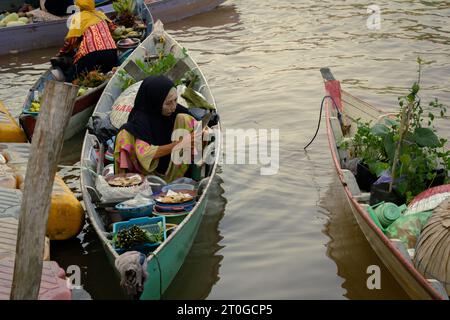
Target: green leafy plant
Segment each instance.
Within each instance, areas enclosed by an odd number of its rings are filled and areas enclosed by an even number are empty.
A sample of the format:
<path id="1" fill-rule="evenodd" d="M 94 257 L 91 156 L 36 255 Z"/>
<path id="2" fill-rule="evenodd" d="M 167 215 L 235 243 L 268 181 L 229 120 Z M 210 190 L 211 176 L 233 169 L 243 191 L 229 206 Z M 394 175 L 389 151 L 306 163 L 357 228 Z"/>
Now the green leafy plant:
<path id="1" fill-rule="evenodd" d="M 135 6 L 135 4 L 134 0 L 117 0 L 112 3 L 112 6 L 114 10 L 119 16 L 125 13 L 127 13 L 132 14 L 134 10 Z"/>
<path id="2" fill-rule="evenodd" d="M 448 180 L 447 174 L 450 169 L 450 151 L 445 148 L 447 140 L 439 137 L 433 125 L 437 111 L 441 117 L 445 116 L 446 108 L 435 98 L 429 105 L 427 119 L 419 96 L 421 67 L 423 62 L 418 58 L 419 72 L 418 80 L 412 86 L 408 94 L 398 98 L 400 110 L 395 119 L 385 118 L 383 123 L 378 123 L 371 127 L 369 123 L 358 122 L 358 129 L 352 140 L 343 142 L 342 146 L 351 151 L 353 156 L 359 158 L 368 165 L 370 171 L 378 176 L 388 169 L 392 179 L 390 190 L 395 187 L 396 191 L 401 195 L 405 197 L 408 203 L 416 195 L 430 187 L 434 182 L 440 169 L 445 177 L 444 183 Z"/>
<path id="3" fill-rule="evenodd" d="M 160 58 L 148 61 L 144 61 L 140 59 L 135 60 L 136 65 L 148 76 L 165 74 L 175 66 L 177 62 L 177 60 L 173 54 L 171 53 L 164 56 L 160 56 Z M 126 90 L 125 89 L 137 82 L 123 69 L 118 73 L 120 79 L 122 83 L 122 90 Z"/>
<path id="4" fill-rule="evenodd" d="M 154 75 L 159 75 L 164 74 L 170 70 L 177 62 L 177 58 L 176 60 L 175 56 L 171 53 L 168 54 L 159 58 L 155 60 L 151 60 L 147 62 L 140 60 L 139 59 L 135 61 L 138 66 L 149 76 Z"/>
<path id="5" fill-rule="evenodd" d="M 135 1 L 133 0 L 118 0 L 113 2 L 112 6 L 117 15 L 116 23 L 120 25 L 122 25 L 126 27 L 133 27 L 134 23 L 135 17 L 133 13 L 135 8 Z"/>
<path id="6" fill-rule="evenodd" d="M 144 60 L 138 59 L 134 60 L 137 66 L 148 76 L 154 76 L 164 74 L 168 72 L 177 64 L 178 60 L 173 53 L 169 53 L 164 56 L 162 50 L 158 55 L 158 59 Z M 123 69 L 119 71 L 119 78 L 122 83 L 122 90 L 126 90 L 125 89 L 137 82 Z M 184 81 L 189 84 L 193 81 L 198 81 L 195 77 L 188 75 L 189 71 L 187 71 L 184 76 L 180 79 L 175 79 L 175 84 L 178 85 Z M 183 47 L 183 58 L 186 57 L 187 53 L 186 49 Z"/>

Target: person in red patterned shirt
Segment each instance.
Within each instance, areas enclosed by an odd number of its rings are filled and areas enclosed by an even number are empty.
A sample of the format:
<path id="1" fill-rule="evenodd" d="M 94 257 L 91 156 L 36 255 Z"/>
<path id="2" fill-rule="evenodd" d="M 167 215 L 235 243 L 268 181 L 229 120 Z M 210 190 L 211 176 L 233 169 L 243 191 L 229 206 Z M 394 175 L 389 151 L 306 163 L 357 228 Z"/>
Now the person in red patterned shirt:
<path id="1" fill-rule="evenodd" d="M 65 42 L 58 55 L 59 57 L 68 56 L 73 58 L 73 65 L 67 70 L 63 70 L 65 74 L 67 82 L 70 82 L 81 74 L 97 69 L 104 73 L 111 71 L 113 67 L 118 66 L 118 60 L 117 47 L 112 37 L 111 33 L 115 30 L 116 26 L 109 20 L 103 12 L 95 11 L 95 4 L 94 0 L 76 0 L 75 4 L 80 8 L 80 12 L 73 14 L 69 31 L 65 38 Z M 52 63 L 55 67 L 57 65 L 53 59 Z"/>

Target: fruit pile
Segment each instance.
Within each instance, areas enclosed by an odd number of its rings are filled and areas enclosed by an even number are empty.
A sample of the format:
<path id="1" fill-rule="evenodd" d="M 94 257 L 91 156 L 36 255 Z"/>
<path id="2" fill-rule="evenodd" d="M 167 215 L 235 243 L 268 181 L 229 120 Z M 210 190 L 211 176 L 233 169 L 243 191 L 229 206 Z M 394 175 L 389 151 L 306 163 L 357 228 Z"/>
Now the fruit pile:
<path id="1" fill-rule="evenodd" d="M 40 112 L 40 103 L 36 101 L 33 101 L 31 104 L 30 111 L 33 112 Z"/>
<path id="2" fill-rule="evenodd" d="M 81 87 L 87 88 L 94 88 L 100 85 L 109 79 L 108 78 L 107 76 L 101 72 L 97 70 L 94 70 L 87 73 L 85 73 L 81 74 L 78 78 L 73 81 L 72 84 L 77 85 Z M 85 90 L 81 90 L 81 88 L 80 89 L 83 93 L 83 94 L 87 91 Z M 80 92 L 80 90 L 78 95 L 82 95 Z"/>
<path id="3" fill-rule="evenodd" d="M 0 18 L 0 28 L 6 27 L 21 26 L 25 25 L 33 21 L 31 20 L 32 19 L 25 16 L 20 17 L 18 13 L 9 13 L 11 14 L 1 15 Z"/>
<path id="4" fill-rule="evenodd" d="M 124 26 L 118 26 L 114 31 L 112 35 L 114 40 L 117 41 L 122 39 L 131 38 L 139 38 L 141 37 L 141 33 L 137 31 L 132 28 L 127 28 Z"/>

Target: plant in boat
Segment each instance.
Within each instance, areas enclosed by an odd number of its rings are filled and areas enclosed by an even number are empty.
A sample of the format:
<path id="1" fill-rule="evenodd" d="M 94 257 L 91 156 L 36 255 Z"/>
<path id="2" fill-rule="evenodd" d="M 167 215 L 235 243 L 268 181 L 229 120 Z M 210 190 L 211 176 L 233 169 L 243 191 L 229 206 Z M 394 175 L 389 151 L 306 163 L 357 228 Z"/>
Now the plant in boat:
<path id="1" fill-rule="evenodd" d="M 447 140 L 438 136 L 433 125 L 437 111 L 442 118 L 446 113 L 446 107 L 435 98 L 426 110 L 423 106 L 419 95 L 422 60 L 418 58 L 419 72 L 418 80 L 414 83 L 406 96 L 398 97 L 400 110 L 394 119 L 385 117 L 383 122 L 370 127 L 370 123 L 364 123 L 358 122 L 357 132 L 351 141 L 343 143 L 343 147 L 353 151 L 353 156 L 359 158 L 368 165 L 371 172 L 379 176 L 387 170 L 391 178 L 389 193 L 394 187 L 398 194 L 406 198 L 407 203 L 416 195 L 434 185 L 447 182 L 450 168 L 450 151 L 445 148 Z"/>
<path id="2" fill-rule="evenodd" d="M 117 17 L 116 21 L 118 25 L 122 25 L 128 28 L 129 28 L 133 27 L 135 19 L 135 17 L 133 13 L 134 12 L 135 4 L 134 0 L 116 0 L 118 1 L 114 1 L 112 5 L 117 15 Z"/>
<path id="3" fill-rule="evenodd" d="M 171 53 L 164 56 L 160 56 L 159 58 L 146 61 L 145 60 L 137 59 L 135 61 L 136 65 L 148 76 L 165 74 L 174 67 L 177 62 L 177 60 L 173 54 Z M 126 90 L 125 89 L 137 82 L 123 69 L 118 73 L 120 79 L 122 83 L 122 90 Z"/>

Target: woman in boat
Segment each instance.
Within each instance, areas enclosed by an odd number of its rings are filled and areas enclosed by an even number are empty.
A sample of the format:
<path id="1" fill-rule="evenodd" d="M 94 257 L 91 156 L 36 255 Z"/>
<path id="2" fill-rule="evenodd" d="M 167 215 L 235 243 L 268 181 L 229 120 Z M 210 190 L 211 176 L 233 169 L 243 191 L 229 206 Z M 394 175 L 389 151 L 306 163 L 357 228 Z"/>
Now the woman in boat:
<path id="1" fill-rule="evenodd" d="M 121 127 L 117 136 L 114 153 L 115 169 L 116 174 L 129 172 L 140 173 L 146 175 L 155 174 L 170 182 L 185 175 L 189 167 L 187 163 L 176 164 L 170 160 L 172 151 L 180 150 L 180 148 L 187 147 L 186 143 L 191 143 L 191 150 L 194 150 L 193 145 L 194 139 L 201 139 L 195 135 L 194 129 L 197 124 L 196 119 L 189 114 L 189 110 L 177 103 L 177 92 L 173 82 L 165 76 L 150 76 L 143 81 L 136 96 L 133 109 L 130 113 L 127 123 Z M 172 141 L 172 132 L 177 129 L 184 129 L 191 136 L 184 136 L 180 141 Z"/>
<path id="2" fill-rule="evenodd" d="M 74 0 L 40 0 L 40 4 L 41 10 L 46 11 L 54 15 L 59 16 L 65 16 L 69 15 L 68 9 L 69 7 L 74 5 Z"/>
<path id="3" fill-rule="evenodd" d="M 75 0 L 75 4 L 80 8 L 80 12 L 73 16 L 71 26 L 66 36 L 64 45 L 60 50 L 58 57 L 73 56 L 73 66 L 66 71 L 66 81 L 70 82 L 79 75 L 97 69 L 104 73 L 108 72 L 118 65 L 118 59 L 117 48 L 111 34 L 116 27 L 106 16 L 103 12 L 95 11 L 95 4 L 94 0 Z M 61 66 L 53 59 L 52 66 Z"/>

